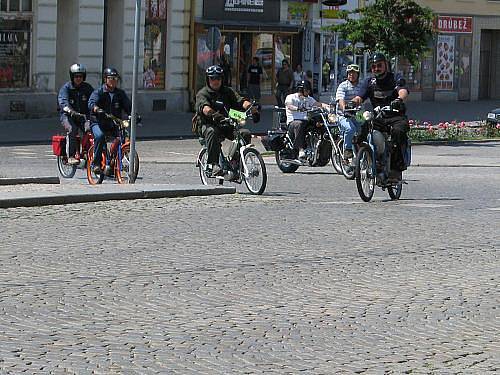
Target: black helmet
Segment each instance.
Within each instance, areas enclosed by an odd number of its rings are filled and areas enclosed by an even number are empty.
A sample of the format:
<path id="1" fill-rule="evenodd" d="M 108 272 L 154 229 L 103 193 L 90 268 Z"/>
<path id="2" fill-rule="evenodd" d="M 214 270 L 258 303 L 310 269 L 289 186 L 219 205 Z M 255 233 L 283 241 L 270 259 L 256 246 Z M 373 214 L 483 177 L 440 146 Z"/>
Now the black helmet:
<path id="1" fill-rule="evenodd" d="M 222 81 L 223 75 L 223 69 L 221 66 L 217 65 L 212 65 L 206 69 L 206 82 L 208 86 L 209 78 L 221 78 Z"/>
<path id="2" fill-rule="evenodd" d="M 69 73 L 70 79 L 73 83 L 75 73 L 76 74 L 79 74 L 83 75 L 83 81 L 85 81 L 86 77 L 86 68 L 81 64 L 76 63 L 70 66 Z"/>
<path id="3" fill-rule="evenodd" d="M 299 81 L 296 87 L 297 89 L 297 91 L 302 91 L 307 90 L 311 93 L 312 93 L 312 89 L 311 84 L 308 80 L 301 80 L 303 81 Z"/>
<path id="4" fill-rule="evenodd" d="M 107 77 L 117 77 L 119 80 L 120 76 L 118 72 L 117 69 L 110 67 L 106 67 L 103 71 L 103 81 L 105 81 Z"/>
<path id="5" fill-rule="evenodd" d="M 376 52 L 370 57 L 369 62 L 371 64 L 376 63 L 382 61 L 387 62 L 387 60 L 384 54 L 380 52 Z"/>

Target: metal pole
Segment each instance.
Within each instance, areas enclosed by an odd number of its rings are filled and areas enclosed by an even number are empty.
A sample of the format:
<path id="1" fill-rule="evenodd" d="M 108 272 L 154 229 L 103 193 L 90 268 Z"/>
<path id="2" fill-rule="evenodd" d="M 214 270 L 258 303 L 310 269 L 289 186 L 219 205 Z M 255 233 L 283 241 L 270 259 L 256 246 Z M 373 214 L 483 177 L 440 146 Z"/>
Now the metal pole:
<path id="1" fill-rule="evenodd" d="M 338 61 L 339 56 L 338 52 L 339 44 L 339 39 L 338 32 L 335 32 L 335 54 L 334 73 L 334 91 L 333 89 L 334 94 L 332 95 L 335 95 L 338 85 L 338 74 L 339 72 Z"/>
<path id="2" fill-rule="evenodd" d="M 141 11 L 141 0 L 136 0 L 135 25 L 134 48 L 133 76 L 132 89 L 132 98 L 131 121 L 130 144 L 130 162 L 129 171 L 130 183 L 135 183 L 136 178 L 135 171 L 135 159 L 136 151 L 135 147 L 136 133 L 136 114 L 137 100 L 136 100 L 138 76 L 139 54 L 140 29 Z"/>

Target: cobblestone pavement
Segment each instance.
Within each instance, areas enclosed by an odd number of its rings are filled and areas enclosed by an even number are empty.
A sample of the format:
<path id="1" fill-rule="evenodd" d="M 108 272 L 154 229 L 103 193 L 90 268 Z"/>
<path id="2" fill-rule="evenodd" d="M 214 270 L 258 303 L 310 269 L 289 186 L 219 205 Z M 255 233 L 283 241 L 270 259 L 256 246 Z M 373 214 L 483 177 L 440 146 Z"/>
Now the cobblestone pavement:
<path id="1" fill-rule="evenodd" d="M 275 165 L 268 165 L 269 181 L 265 196 L 255 197 L 243 193 L 230 196 L 110 202 L 1 210 L 0 277 L 0 373 L 109 374 L 213 374 L 252 373 L 306 374 L 360 373 L 479 374 L 496 373 L 500 369 L 499 282 L 500 175 L 497 167 L 442 168 L 421 166 L 409 169 L 402 201 L 391 202 L 386 193 L 377 189 L 373 203 L 362 203 L 352 182 L 331 173 L 332 168 L 302 169 L 292 176 L 279 173 Z M 141 167 L 144 178 L 183 183 L 197 183 L 197 172 L 192 165 L 144 163 Z M 470 158 L 481 158 L 484 148 L 469 150 Z M 454 152 L 445 149 L 421 149 L 434 155 Z M 498 148 L 489 148 L 490 157 L 498 156 Z M 71 183 L 84 183 L 82 175 Z"/>

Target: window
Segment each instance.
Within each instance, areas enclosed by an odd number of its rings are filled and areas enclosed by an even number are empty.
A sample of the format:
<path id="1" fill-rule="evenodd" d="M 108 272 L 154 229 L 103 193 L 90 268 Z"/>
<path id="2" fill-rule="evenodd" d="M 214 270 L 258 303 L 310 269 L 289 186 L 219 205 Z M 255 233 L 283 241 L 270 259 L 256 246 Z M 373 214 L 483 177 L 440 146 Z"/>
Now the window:
<path id="1" fill-rule="evenodd" d="M 420 63 L 414 66 L 405 58 L 400 58 L 397 65 L 397 73 L 406 80 L 406 86 L 412 91 L 421 91 L 421 80 L 422 76 L 421 71 L 421 65 Z"/>
<path id="2" fill-rule="evenodd" d="M 23 88 L 28 87 L 29 83 L 30 56 L 31 24 L 31 20 L 2 20 L 0 28 L 0 89 L 5 88 Z"/>
<path id="3" fill-rule="evenodd" d="M 144 37 L 144 58 L 143 81 L 143 87 L 147 89 L 165 89 L 166 44 L 167 0 L 146 0 L 145 34 Z"/>
<path id="4" fill-rule="evenodd" d="M 32 10 L 32 0 L 0 0 L 0 11 L 3 12 L 31 12 Z"/>

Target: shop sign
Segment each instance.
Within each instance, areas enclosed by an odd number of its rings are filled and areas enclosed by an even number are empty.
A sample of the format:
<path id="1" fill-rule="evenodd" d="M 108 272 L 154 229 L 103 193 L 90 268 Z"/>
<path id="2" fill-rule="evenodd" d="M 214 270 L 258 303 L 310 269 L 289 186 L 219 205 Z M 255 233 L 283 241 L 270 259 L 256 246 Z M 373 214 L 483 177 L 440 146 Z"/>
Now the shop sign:
<path id="1" fill-rule="evenodd" d="M 472 33 L 472 17 L 443 16 L 438 16 L 437 23 L 437 30 L 442 33 Z"/>
<path id="2" fill-rule="evenodd" d="M 204 19 L 218 20 L 251 21 L 278 22 L 280 13 L 280 0 L 204 0 L 203 5 L 203 15 Z"/>
<path id="3" fill-rule="evenodd" d="M 22 88 L 28 86 L 29 78 L 30 54 L 29 50 L 30 46 L 30 21 L 18 20 L 2 20 L 0 28 L 0 88 Z"/>

